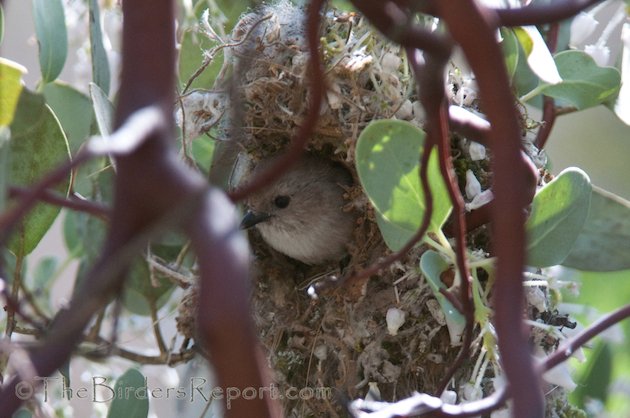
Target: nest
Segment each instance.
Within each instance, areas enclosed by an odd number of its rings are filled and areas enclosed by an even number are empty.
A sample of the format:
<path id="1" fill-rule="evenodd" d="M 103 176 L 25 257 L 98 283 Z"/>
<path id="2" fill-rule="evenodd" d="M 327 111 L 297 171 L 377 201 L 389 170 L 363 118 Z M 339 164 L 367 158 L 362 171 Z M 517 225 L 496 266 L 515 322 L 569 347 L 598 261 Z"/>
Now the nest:
<path id="1" fill-rule="evenodd" d="M 389 252 L 382 239 L 368 200 L 359 184 L 354 163 L 356 141 L 363 128 L 372 120 L 394 118 L 407 120 L 421 127 L 423 116 L 403 51 L 386 40 L 358 15 L 331 11 L 322 18 L 321 39 L 327 89 L 318 124 L 308 146 L 310 152 L 343 164 L 355 177 L 355 186 L 346 192 L 347 208 L 358 215 L 353 241 L 349 245 L 350 263 L 342 268 L 337 264 L 309 267 L 279 254 L 265 244 L 255 230 L 249 233 L 255 258 L 252 301 L 255 321 L 281 394 L 292 388 L 306 394 L 298 399 L 282 399 L 286 417 L 347 416 L 345 404 L 352 399 L 370 397 L 390 402 L 402 399 L 416 392 L 435 393 L 461 347 L 452 345 L 442 311 L 418 268 L 419 257 L 426 248 L 418 246 L 401 261 L 351 289 L 331 288 L 317 299 L 310 298 L 306 288 L 317 282 L 328 282 L 372 264 Z M 228 80 L 219 79 L 212 92 L 196 92 L 182 99 L 191 137 L 215 127 L 221 137 L 228 138 L 234 123 L 245 128 L 237 139 L 246 160 L 255 161 L 283 150 L 303 120 L 308 104 L 308 54 L 305 44 L 304 11 L 284 0 L 244 16 L 234 30 L 231 45 L 225 52 L 225 63 L 236 87 L 229 95 Z M 454 136 L 452 141 L 456 169 L 463 191 L 467 171 L 472 170 L 485 190 L 491 181 L 487 156 L 471 160 L 470 141 Z M 474 81 L 463 77 L 455 66 L 449 74 L 450 100 L 474 112 L 478 111 Z M 478 343 L 451 381 L 459 400 L 471 399 L 464 386 L 472 379 Z M 405 320 L 398 330 L 388 330 L 386 316 L 392 307 L 405 313 Z M 476 248 L 487 246 L 487 233 L 482 229 L 470 237 Z M 486 394 L 492 391 L 493 367 L 488 367 L 481 386 Z M 225 111 L 234 108 L 243 109 L 242 113 Z"/>

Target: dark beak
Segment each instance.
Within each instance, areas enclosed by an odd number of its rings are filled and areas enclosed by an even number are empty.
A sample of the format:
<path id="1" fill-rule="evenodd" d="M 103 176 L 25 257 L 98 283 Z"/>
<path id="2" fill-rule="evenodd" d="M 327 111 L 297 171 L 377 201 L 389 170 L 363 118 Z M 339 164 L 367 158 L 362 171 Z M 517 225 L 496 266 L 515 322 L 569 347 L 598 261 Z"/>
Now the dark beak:
<path id="1" fill-rule="evenodd" d="M 271 215 L 263 212 L 259 212 L 248 210 L 245 214 L 241 222 L 240 227 L 242 229 L 248 229 L 252 227 L 261 222 L 265 221 L 271 217 Z"/>

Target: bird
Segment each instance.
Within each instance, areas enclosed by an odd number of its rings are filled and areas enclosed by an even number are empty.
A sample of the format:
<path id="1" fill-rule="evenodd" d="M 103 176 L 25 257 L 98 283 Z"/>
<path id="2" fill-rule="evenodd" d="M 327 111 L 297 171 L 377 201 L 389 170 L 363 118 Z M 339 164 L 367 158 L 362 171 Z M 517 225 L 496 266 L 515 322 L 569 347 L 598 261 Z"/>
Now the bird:
<path id="1" fill-rule="evenodd" d="M 347 245 L 351 240 L 356 218 L 351 212 L 342 210 L 345 204 L 344 193 L 354 183 L 351 174 L 339 164 L 325 158 L 313 155 L 306 155 L 274 183 L 252 195 L 245 202 L 247 209 L 241 223 L 241 229 L 257 228 L 265 242 L 274 249 L 307 265 L 315 265 L 330 261 L 340 261 L 347 253 Z M 270 166 L 274 159 L 273 157 L 257 164 L 250 175 L 255 176 Z"/>

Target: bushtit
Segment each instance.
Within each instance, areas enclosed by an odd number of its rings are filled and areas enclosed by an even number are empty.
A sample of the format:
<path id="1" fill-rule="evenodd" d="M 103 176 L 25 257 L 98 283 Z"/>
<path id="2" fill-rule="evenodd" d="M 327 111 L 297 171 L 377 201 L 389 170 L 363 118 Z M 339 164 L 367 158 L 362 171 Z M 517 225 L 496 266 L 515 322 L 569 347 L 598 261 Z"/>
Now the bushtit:
<path id="1" fill-rule="evenodd" d="M 352 177 L 344 168 L 324 159 L 310 155 L 304 158 L 272 185 L 250 197 L 246 203 L 249 209 L 242 220 L 241 227 L 245 229 L 255 226 L 260 232 L 263 239 L 274 249 L 292 258 L 311 265 L 342 258 L 347 251 L 345 246 L 351 238 L 355 217 L 342 209 L 345 203 L 343 196 L 344 188 L 352 184 Z M 252 176 L 268 168 L 269 160 L 259 164 L 252 172 Z"/>

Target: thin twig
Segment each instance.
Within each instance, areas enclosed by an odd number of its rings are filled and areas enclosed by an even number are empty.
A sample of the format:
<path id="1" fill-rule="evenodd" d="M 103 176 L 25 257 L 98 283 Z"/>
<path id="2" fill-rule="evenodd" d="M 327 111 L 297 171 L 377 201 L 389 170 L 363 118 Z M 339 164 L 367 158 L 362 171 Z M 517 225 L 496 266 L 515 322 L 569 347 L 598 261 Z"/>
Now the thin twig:
<path id="1" fill-rule="evenodd" d="M 42 201 L 56 206 L 63 207 L 95 216 L 106 221 L 109 219 L 110 209 L 104 205 L 84 199 L 75 198 L 67 198 L 50 190 L 44 190 L 38 195 L 38 199 Z M 12 198 L 20 198 L 29 195 L 30 189 L 14 186 L 9 186 L 9 196 Z"/>
<path id="2" fill-rule="evenodd" d="M 317 124 L 323 98 L 324 88 L 323 66 L 319 48 L 319 35 L 321 18 L 319 11 L 324 2 L 323 0 L 313 0 L 309 5 L 309 12 L 307 12 L 306 29 L 306 37 L 309 54 L 309 74 L 310 96 L 309 105 L 304 120 L 300 125 L 296 134 L 285 152 L 267 169 L 242 187 L 230 193 L 230 198 L 235 202 L 242 200 L 250 194 L 262 189 L 272 183 L 297 162 L 304 151 L 305 147 Z M 317 13 L 312 12 L 317 9 Z"/>

